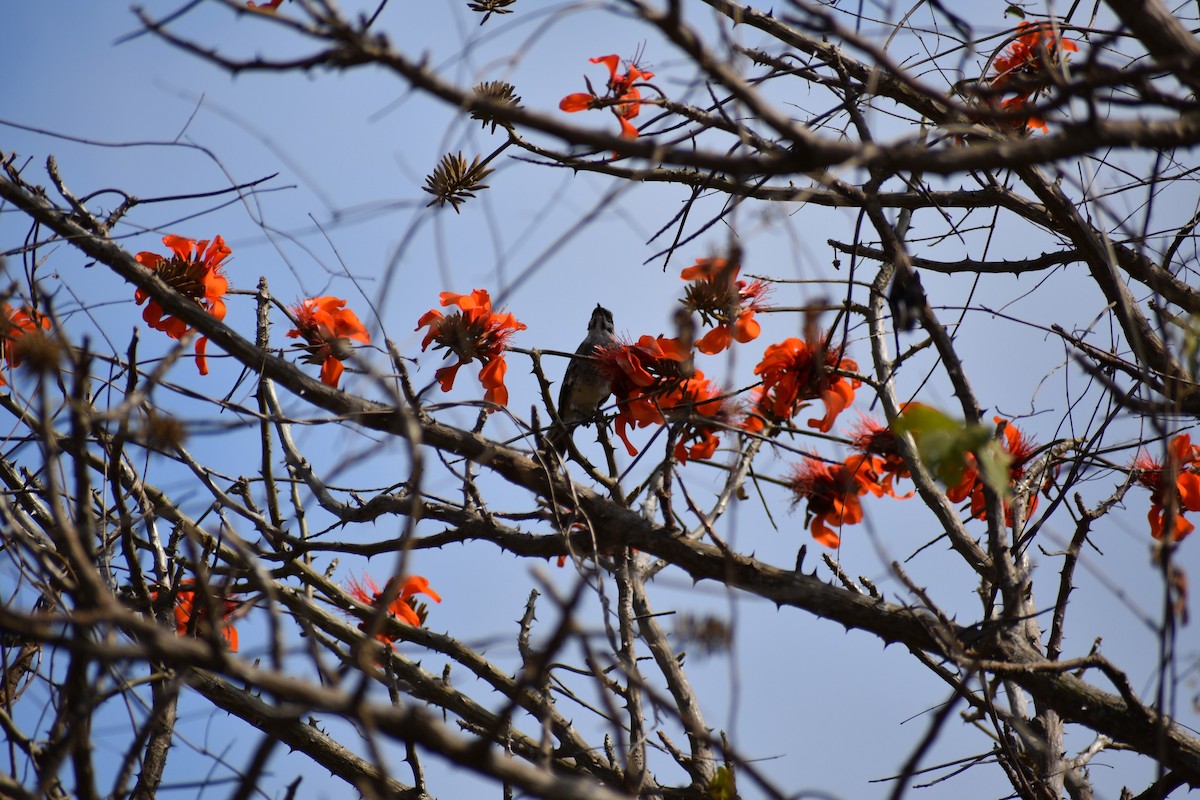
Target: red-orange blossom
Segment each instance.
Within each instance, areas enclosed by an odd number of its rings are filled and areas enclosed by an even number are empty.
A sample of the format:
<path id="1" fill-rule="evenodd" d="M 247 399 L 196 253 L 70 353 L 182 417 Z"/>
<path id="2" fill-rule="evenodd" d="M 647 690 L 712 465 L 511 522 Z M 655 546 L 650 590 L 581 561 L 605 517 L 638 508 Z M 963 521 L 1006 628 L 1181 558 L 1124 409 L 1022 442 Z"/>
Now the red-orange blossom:
<path id="1" fill-rule="evenodd" d="M 161 241 L 174 253 L 169 258 L 143 250 L 134 257 L 143 266 L 151 270 L 174 290 L 203 308 L 216 319 L 224 320 L 226 312 L 224 298 L 230 283 L 221 273 L 224 261 L 232 252 L 219 234 L 210 242 L 206 240 L 197 241 L 167 234 Z M 149 301 L 142 318 L 151 328 L 164 332 L 171 338 L 180 340 L 192 330 L 180 319 L 165 313 L 159 302 L 139 287 L 134 294 L 137 305 Z M 201 375 L 208 375 L 206 355 L 207 338 L 202 336 L 195 341 L 196 364 Z"/>
<path id="2" fill-rule="evenodd" d="M 435 349 L 445 349 L 458 358 L 458 362 L 438 369 L 435 374 L 442 391 L 451 391 L 459 367 L 477 359 L 484 365 L 479 374 L 481 383 L 486 389 L 485 399 L 499 405 L 508 405 L 508 391 L 504 382 L 507 367 L 504 355 L 508 340 L 515 332 L 526 329 L 526 325 L 516 320 L 511 313 L 493 313 L 489 292 L 477 288 L 467 296 L 443 291 L 439 296 L 441 306 L 457 305 L 460 310 L 448 316 L 433 308 L 418 320 L 417 330 L 428 325 L 428 330 L 422 344 L 422 352 L 436 342 Z"/>

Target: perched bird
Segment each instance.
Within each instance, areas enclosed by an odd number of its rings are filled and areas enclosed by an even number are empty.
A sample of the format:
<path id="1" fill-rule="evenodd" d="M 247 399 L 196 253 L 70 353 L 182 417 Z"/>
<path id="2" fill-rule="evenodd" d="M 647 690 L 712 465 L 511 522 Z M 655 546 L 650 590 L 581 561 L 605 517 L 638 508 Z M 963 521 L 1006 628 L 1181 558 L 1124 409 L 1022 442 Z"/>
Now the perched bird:
<path id="1" fill-rule="evenodd" d="M 548 441 L 560 455 L 567 451 L 567 442 L 575 425 L 590 421 L 611 393 L 611 381 L 600 372 L 594 357 L 597 351 L 615 342 L 613 317 L 611 312 L 598 304 L 589 319 L 587 335 L 578 347 L 565 372 L 560 389 L 558 404 L 558 414 L 563 424 L 555 426 L 546 437 Z"/>
<path id="2" fill-rule="evenodd" d="M 918 273 L 908 265 L 897 265 L 888 296 L 888 300 L 896 331 L 910 331 L 920 323 L 927 300 Z"/>

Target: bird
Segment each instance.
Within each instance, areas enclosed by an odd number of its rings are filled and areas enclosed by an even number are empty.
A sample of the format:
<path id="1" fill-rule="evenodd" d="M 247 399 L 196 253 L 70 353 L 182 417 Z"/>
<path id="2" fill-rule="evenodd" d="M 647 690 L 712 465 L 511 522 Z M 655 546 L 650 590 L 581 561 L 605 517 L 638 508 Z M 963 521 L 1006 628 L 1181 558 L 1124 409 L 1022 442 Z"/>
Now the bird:
<path id="1" fill-rule="evenodd" d="M 586 336 L 578 347 L 565 372 L 560 388 L 557 411 L 562 424 L 554 427 L 547 436 L 547 440 L 559 454 L 564 454 L 574 426 L 589 422 L 612 392 L 611 381 L 601 371 L 594 357 L 599 350 L 615 343 L 613 315 L 611 311 L 597 304 L 590 317 Z"/>

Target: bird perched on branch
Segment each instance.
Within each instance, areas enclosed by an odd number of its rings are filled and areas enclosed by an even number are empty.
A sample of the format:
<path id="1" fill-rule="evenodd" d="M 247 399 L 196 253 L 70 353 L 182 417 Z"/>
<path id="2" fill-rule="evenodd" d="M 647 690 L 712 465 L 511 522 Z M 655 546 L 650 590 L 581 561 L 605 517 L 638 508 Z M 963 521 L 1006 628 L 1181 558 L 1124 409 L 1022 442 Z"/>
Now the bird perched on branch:
<path id="1" fill-rule="evenodd" d="M 561 455 L 567 451 L 567 443 L 575 426 L 588 423 L 595 417 L 600 407 L 611 393 L 611 382 L 600 370 L 594 357 L 598 350 L 615 343 L 613 314 L 598 304 L 590 316 L 587 335 L 578 347 L 565 372 L 559 393 L 558 412 L 562 424 L 554 427 L 547 436 L 547 440 Z"/>

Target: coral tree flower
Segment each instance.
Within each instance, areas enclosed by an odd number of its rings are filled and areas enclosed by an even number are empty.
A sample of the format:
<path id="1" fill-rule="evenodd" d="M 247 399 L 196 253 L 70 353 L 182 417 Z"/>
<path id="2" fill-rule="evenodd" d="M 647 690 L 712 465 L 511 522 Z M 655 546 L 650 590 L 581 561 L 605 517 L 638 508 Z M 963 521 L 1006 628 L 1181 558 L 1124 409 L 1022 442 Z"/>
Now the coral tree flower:
<path id="1" fill-rule="evenodd" d="M 681 272 L 681 279 L 693 282 L 687 287 L 685 298 L 680 302 L 690 311 L 699 313 L 705 324 L 717 324 L 714 328 L 703 336 L 695 345 L 700 352 L 710 355 L 722 352 L 731 346 L 732 342 L 746 343 L 758 337 L 762 328 L 755 319 L 756 312 L 766 307 L 764 296 L 770 288 L 760 279 L 749 282 L 737 279 L 741 266 L 722 258 L 703 258 Z"/>
<path id="2" fill-rule="evenodd" d="M 446 349 L 459 358 L 458 363 L 437 369 L 435 376 L 444 392 L 451 391 L 458 369 L 477 358 L 483 365 L 480 374 L 481 384 L 486 388 L 485 399 L 499 405 L 508 405 L 508 392 L 504 382 L 506 367 L 504 353 L 509 339 L 515 332 L 528 329 L 510 313 L 493 313 L 489 292 L 478 288 L 467 296 L 443 291 L 439 296 L 441 306 L 457 305 L 460 311 L 448 316 L 433 308 L 418 320 L 417 329 L 430 326 L 422 343 L 422 352 L 431 344 L 436 343 L 435 349 Z"/>
<path id="3" fill-rule="evenodd" d="M 673 454 L 682 465 L 691 460 L 712 458 L 719 444 L 718 431 L 730 424 L 734 416 L 731 404 L 725 401 L 723 391 L 698 371 L 691 377 L 680 381 L 657 400 L 658 406 L 667 416 L 674 419 L 681 418 L 686 421 L 679 432 Z"/>
<path id="4" fill-rule="evenodd" d="M 1075 42 L 1057 36 L 1053 25 L 1049 23 L 1032 23 L 1023 20 L 1017 27 L 1019 34 L 1002 55 L 995 58 L 992 65 L 994 71 L 989 83 L 996 88 L 1012 88 L 1020 94 L 1029 94 L 1045 88 L 1048 78 L 1046 73 L 1047 69 L 1061 66 L 1063 52 L 1078 52 L 1079 48 Z"/>
<path id="5" fill-rule="evenodd" d="M 245 4 L 249 10 L 267 14 L 273 14 L 277 11 L 283 0 L 267 0 L 257 3 L 251 0 Z"/>
<path id="6" fill-rule="evenodd" d="M 430 588 L 427 578 L 415 575 L 401 579 L 399 593 L 388 607 L 388 613 L 391 618 L 415 627 L 421 627 L 427 618 L 428 608 L 416 599 L 415 595 L 422 594 L 440 604 L 441 599 L 439 594 Z M 348 593 L 358 602 L 368 606 L 377 607 L 397 579 L 392 577 L 382 592 L 370 576 L 364 573 L 360 581 L 351 577 L 348 582 Z M 381 631 L 374 636 L 380 642 L 394 647 L 395 636 L 386 631 Z M 360 630 L 366 631 L 368 623 L 364 622 L 359 625 Z"/>
<path id="7" fill-rule="evenodd" d="M 1044 133 L 1048 133 L 1049 129 L 1048 125 L 1043 118 L 1034 114 L 1029 110 L 1031 105 L 1027 98 L 1018 96 L 1004 100 L 1001 104 L 1001 109 L 1013 117 L 1007 121 L 1007 125 L 1018 132 L 1026 130 L 1030 131 L 1039 130 Z"/>
<path id="8" fill-rule="evenodd" d="M 762 391 L 755 393 L 754 408 L 742 427 L 752 432 L 762 432 L 767 422 L 777 423 L 790 420 L 811 400 L 820 399 L 825 407 L 825 417 L 807 420 L 807 425 L 822 432 L 830 431 L 838 415 L 853 403 L 855 391 L 862 381 L 837 374 L 835 370 L 858 371 L 858 363 L 844 357 L 842 347 L 830 347 L 826 334 L 814 332 L 808 340 L 792 338 L 767 347 L 762 360 L 755 368 L 755 374 L 763 377 Z"/>
<path id="9" fill-rule="evenodd" d="M 1057 36 L 1053 25 L 1046 23 L 1035 24 L 1023 21 L 1018 26 L 1019 35 L 992 63 L 993 73 L 987 80 L 988 87 L 998 93 L 1015 95 L 999 104 L 1000 109 L 1013 116 L 1007 124 L 1020 131 L 1039 129 L 1046 133 L 1048 127 L 1043 119 L 1031 113 L 1029 100 L 1043 94 L 1052 84 L 1051 72 L 1062 70 L 1066 52 L 1076 52 L 1080 49 L 1074 42 Z M 996 106 L 994 97 L 989 104 Z"/>
<path id="10" fill-rule="evenodd" d="M 20 366 L 24 357 L 22 339 L 27 336 L 38 332 L 40 328 L 48 331 L 51 326 L 51 320 L 29 306 L 24 306 L 16 310 L 7 303 L 1 303 L 0 308 L 0 356 L 10 370 Z M 4 373 L 0 370 L 0 386 L 6 385 Z"/>
<path id="11" fill-rule="evenodd" d="M 1136 482 L 1151 491 L 1151 506 L 1148 516 L 1152 537 L 1159 541 L 1163 538 L 1168 505 L 1174 507 L 1174 521 L 1171 541 L 1180 541 L 1194 530 L 1194 525 L 1183 516 L 1184 511 L 1200 511 L 1200 475 L 1196 471 L 1200 464 L 1200 447 L 1191 445 L 1190 434 L 1179 434 L 1168 444 L 1166 465 L 1144 453 L 1139 455 L 1132 466 L 1137 472 Z"/>
<path id="12" fill-rule="evenodd" d="M 308 343 L 302 346 L 308 353 L 304 360 L 309 363 L 322 365 L 320 381 L 334 388 L 338 387 L 343 370 L 342 362 L 350 354 L 349 341 L 353 340 L 366 344 L 370 343 L 369 334 L 355 313 L 346 307 L 346 300 L 330 296 L 322 296 L 303 300 L 291 309 L 297 321 L 297 327 L 286 334 L 290 338 L 302 338 Z"/>
<path id="13" fill-rule="evenodd" d="M 606 65 L 610 73 L 606 95 L 602 97 L 597 95 L 588 82 L 589 92 L 569 94 L 560 101 L 559 110 L 571 113 L 590 109 L 611 108 L 619 123 L 622 138 L 635 139 L 639 133 L 630 121 L 640 113 L 641 95 L 636 83 L 650 80 L 654 77 L 653 73 L 641 70 L 632 63 L 624 74 L 618 72 L 620 57 L 614 54 L 589 59 L 590 63 Z"/>
<path id="14" fill-rule="evenodd" d="M 860 416 L 860 423 L 850 432 L 852 449 L 863 454 L 876 457 L 876 462 L 881 479 L 880 484 L 884 494 L 899 499 L 906 499 L 913 496 L 913 491 L 900 496 L 895 490 L 895 480 L 912 477 L 900 453 L 896 434 L 891 428 L 865 416 Z"/>
<path id="15" fill-rule="evenodd" d="M 881 497 L 885 489 L 878 483 L 879 459 L 863 454 L 851 455 L 844 463 L 831 464 L 813 457 L 808 457 L 794 468 L 789 484 L 795 503 L 806 501 L 806 523 L 814 539 L 825 547 L 836 548 L 840 545 L 840 530 L 842 526 L 861 523 L 863 519 L 862 496 L 868 493 Z"/>
<path id="16" fill-rule="evenodd" d="M 223 262 L 232 252 L 220 235 L 216 236 L 210 244 L 208 240 L 196 241 L 168 234 L 161 241 L 174 252 L 169 258 L 150 252 L 140 252 L 134 257 L 141 265 L 155 272 L 157 276 L 177 292 L 193 301 L 218 320 L 223 320 L 227 311 L 223 297 L 229 289 L 229 282 L 221 273 Z M 142 289 L 136 289 L 135 300 L 138 305 L 149 300 L 142 319 L 152 328 L 163 332 L 173 339 L 180 340 L 192 330 L 178 317 L 166 315 L 158 302 Z M 202 336 L 195 343 L 196 364 L 201 375 L 208 375 L 206 355 L 207 338 Z"/>
<path id="17" fill-rule="evenodd" d="M 1001 448 L 1009 455 L 1009 485 L 1014 486 L 1025 476 L 1027 463 L 1036 450 L 1036 444 L 1018 429 L 1016 425 L 996 415 L 993 420 L 1002 430 Z M 972 454 L 967 453 L 962 478 L 958 484 L 947 489 L 946 496 L 952 502 L 960 502 L 970 498 L 970 517 L 987 520 L 983 480 L 979 472 L 978 462 Z M 1034 513 L 1038 505 L 1038 495 L 1035 491 L 1030 495 L 1025 513 L 1027 518 Z M 1013 522 L 1011 504 L 1005 500 L 1004 507 L 1006 524 L 1011 526 Z"/>
<path id="18" fill-rule="evenodd" d="M 632 457 L 639 452 L 628 439 L 628 427 L 640 428 L 665 423 L 662 411 L 664 401 L 670 406 L 669 392 L 680 391 L 680 382 L 693 375 L 690 368 L 691 352 L 679 339 L 643 335 L 636 343 L 621 341 L 597 351 L 595 358 L 598 368 L 610 381 L 617 408 L 614 427 Z"/>
<path id="19" fill-rule="evenodd" d="M 208 603 L 193 590 L 182 590 L 177 593 L 173 613 L 176 624 L 176 634 L 181 637 L 209 638 L 212 634 L 212 624 L 210 619 Z M 237 652 L 239 645 L 238 632 L 230 621 L 242 605 L 240 600 L 217 595 L 215 599 L 216 607 L 221 610 L 221 619 L 218 623 L 220 632 L 231 652 Z M 180 586 L 195 586 L 195 580 L 190 578 L 180 581 Z"/>

